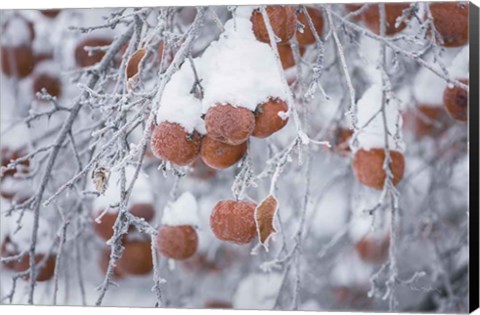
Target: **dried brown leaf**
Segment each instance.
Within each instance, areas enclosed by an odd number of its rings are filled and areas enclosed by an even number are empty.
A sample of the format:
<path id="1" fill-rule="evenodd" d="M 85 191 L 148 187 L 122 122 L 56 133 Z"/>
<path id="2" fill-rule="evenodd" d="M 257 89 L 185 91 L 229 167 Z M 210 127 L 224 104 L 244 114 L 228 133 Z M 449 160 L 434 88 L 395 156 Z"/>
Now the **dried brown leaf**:
<path id="1" fill-rule="evenodd" d="M 270 195 L 261 202 L 259 204 L 255 210 L 255 221 L 260 242 L 267 251 L 268 249 L 268 241 L 277 231 L 274 225 L 274 221 L 277 209 L 278 209 L 278 201 L 274 196 Z"/>
<path id="2" fill-rule="evenodd" d="M 128 61 L 126 66 L 126 70 L 127 86 L 128 90 L 132 90 L 133 88 L 137 83 L 139 75 L 141 61 L 145 58 L 146 54 L 146 50 L 145 48 L 141 48 L 134 52 L 133 54 Z"/>

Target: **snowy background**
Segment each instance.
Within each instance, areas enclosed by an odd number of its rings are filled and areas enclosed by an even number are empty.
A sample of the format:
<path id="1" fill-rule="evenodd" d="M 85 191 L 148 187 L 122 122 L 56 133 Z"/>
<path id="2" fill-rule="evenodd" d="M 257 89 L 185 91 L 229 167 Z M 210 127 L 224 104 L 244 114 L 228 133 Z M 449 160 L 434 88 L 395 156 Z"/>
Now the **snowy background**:
<path id="1" fill-rule="evenodd" d="M 0 79 L 2 179 L 0 183 L 1 205 L 1 228 L 0 303 L 202 308 L 464 312 L 468 309 L 468 147 L 467 129 L 468 49 L 468 3 L 447 3 L 445 8 L 420 2 L 396 5 L 329 5 L 261 7 L 186 7 L 119 9 L 68 9 L 52 12 L 29 10 L 0 12 L 2 73 Z M 253 204 L 251 210 L 225 209 L 222 215 L 211 214 L 222 199 Z M 241 145 L 227 143 L 215 134 L 226 136 L 248 126 L 252 127 Z M 264 122 L 273 131 L 267 136 L 258 136 L 256 129 Z M 276 206 L 266 205 L 269 195 L 276 201 Z M 244 237 L 242 245 L 227 238 Z M 206 138 L 215 146 L 207 150 Z"/>

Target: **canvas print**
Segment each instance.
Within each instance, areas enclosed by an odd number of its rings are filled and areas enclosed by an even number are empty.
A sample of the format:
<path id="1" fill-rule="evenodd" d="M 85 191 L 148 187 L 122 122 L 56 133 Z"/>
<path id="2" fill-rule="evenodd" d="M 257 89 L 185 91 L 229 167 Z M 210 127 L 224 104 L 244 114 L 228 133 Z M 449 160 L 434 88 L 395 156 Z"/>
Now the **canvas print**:
<path id="1" fill-rule="evenodd" d="M 0 303 L 12 304 L 280 310 L 424 312 L 459 313 L 469 310 L 469 193 L 468 107 L 469 87 L 469 11 L 478 9 L 467 2 L 407 2 L 393 3 L 280 5 L 12 10 L 1 10 L 1 241 Z"/>

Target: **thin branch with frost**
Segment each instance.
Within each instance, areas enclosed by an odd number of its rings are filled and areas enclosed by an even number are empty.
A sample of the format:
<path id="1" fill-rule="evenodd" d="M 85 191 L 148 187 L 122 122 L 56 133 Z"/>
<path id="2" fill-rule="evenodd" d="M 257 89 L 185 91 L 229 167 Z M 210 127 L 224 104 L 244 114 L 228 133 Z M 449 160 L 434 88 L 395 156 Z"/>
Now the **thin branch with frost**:
<path id="1" fill-rule="evenodd" d="M 346 60 L 343 46 L 338 35 L 337 27 L 333 21 L 332 12 L 329 6 L 324 6 L 325 11 L 327 16 L 328 23 L 334 39 L 336 49 L 339 56 L 339 59 L 348 91 L 350 103 L 350 107 L 347 113 L 351 118 L 352 124 L 354 130 L 358 130 L 356 112 L 356 108 L 355 91 L 350 74 Z"/>
<path id="2" fill-rule="evenodd" d="M 377 35 L 369 30 L 366 29 L 351 22 L 346 20 L 336 12 L 325 6 L 325 10 L 327 10 L 327 14 L 336 18 L 343 22 L 344 26 L 361 33 L 366 36 L 376 40 L 384 44 L 390 48 L 395 52 L 403 55 L 417 62 L 422 66 L 446 81 L 446 82 L 462 89 L 469 92 L 469 86 L 461 82 L 446 75 L 443 71 L 439 70 L 433 65 L 421 58 L 420 54 L 403 49 L 398 46 L 389 40 L 388 38 Z"/>

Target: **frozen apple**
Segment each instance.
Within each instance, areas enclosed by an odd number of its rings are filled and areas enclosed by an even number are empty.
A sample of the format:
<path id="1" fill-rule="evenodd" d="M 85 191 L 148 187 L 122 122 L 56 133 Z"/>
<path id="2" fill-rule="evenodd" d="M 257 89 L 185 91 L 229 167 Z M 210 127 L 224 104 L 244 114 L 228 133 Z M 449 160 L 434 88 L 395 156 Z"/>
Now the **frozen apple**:
<path id="1" fill-rule="evenodd" d="M 271 98 L 266 102 L 258 106 L 255 115 L 255 127 L 252 134 L 255 137 L 261 138 L 265 138 L 280 130 L 287 124 L 288 120 L 287 116 L 283 117 L 281 116 L 287 114 L 288 107 L 285 101 L 279 99 L 275 99 Z"/>
<path id="2" fill-rule="evenodd" d="M 195 130 L 193 133 L 189 133 L 180 125 L 176 123 L 171 123 L 165 121 L 156 126 L 152 134 L 151 147 L 153 153 L 155 157 L 166 160 L 176 165 L 183 166 L 191 164 L 199 154 L 201 143 L 201 137 Z"/>
<path id="3" fill-rule="evenodd" d="M 398 18 L 402 17 L 403 13 L 403 10 L 410 8 L 410 3 L 390 3 L 384 5 L 385 9 L 385 17 L 386 27 L 385 31 L 386 35 L 393 35 L 403 30 L 407 25 L 403 20 L 397 27 L 396 23 Z M 377 34 L 380 34 L 380 19 L 379 4 L 370 4 L 363 14 L 363 19 L 370 30 Z"/>
<path id="4" fill-rule="evenodd" d="M 282 45 L 277 45 L 278 50 L 280 59 L 281 60 L 282 68 L 285 70 L 295 66 L 295 60 L 292 48 L 290 44 L 284 44 Z M 305 52 L 305 48 L 302 46 L 300 46 L 299 49 L 300 57 L 301 55 L 302 57 Z"/>
<path id="5" fill-rule="evenodd" d="M 359 182 L 374 189 L 382 190 L 387 176 L 384 167 L 386 154 L 384 148 L 374 148 L 369 150 L 363 149 L 358 150 L 355 154 L 352 163 L 355 175 Z M 397 185 L 403 177 L 405 168 L 405 162 L 403 154 L 397 151 L 390 151 L 390 158 L 391 160 L 389 166 L 393 176 L 392 181 L 393 185 Z"/>
<path id="6" fill-rule="evenodd" d="M 238 145 L 248 140 L 254 129 L 255 125 L 255 117 L 253 113 L 247 109 L 242 107 L 236 107 L 229 104 L 219 105 L 209 108 L 205 117 L 205 121 L 207 133 L 211 138 L 221 142 L 233 145 Z"/>
<path id="7" fill-rule="evenodd" d="M 33 91 L 34 93 L 41 92 L 44 88 L 48 94 L 55 97 L 59 97 L 61 95 L 62 91 L 62 84 L 59 78 L 46 73 L 43 73 L 36 76 L 33 83 Z"/>
<path id="8" fill-rule="evenodd" d="M 39 265 L 44 259 L 45 255 L 40 253 L 35 255 L 35 263 L 37 266 L 36 281 L 42 282 L 50 280 L 54 275 L 56 261 L 56 257 L 54 255 L 50 255 L 46 258 L 44 265 L 40 267 Z M 21 256 L 23 257 L 17 262 L 15 262 L 14 268 L 16 272 L 24 272 L 30 268 L 30 258 L 29 254 Z M 24 277 L 25 280 L 29 280 L 29 275 Z"/>
<path id="9" fill-rule="evenodd" d="M 214 169 L 224 169 L 229 167 L 233 165 L 239 161 L 245 154 L 247 150 L 248 146 L 247 142 L 237 145 L 232 145 L 217 141 L 213 139 L 207 135 L 202 139 L 201 154 L 201 158 L 205 164 Z"/>
<path id="10" fill-rule="evenodd" d="M 303 31 L 297 30 L 296 35 L 297 40 L 299 44 L 303 46 L 308 45 L 314 44 L 316 40 L 314 33 L 311 28 L 307 17 L 305 13 L 301 12 L 298 16 L 298 21 L 304 26 Z M 312 23 L 313 23 L 316 33 L 320 36 L 322 35 L 324 26 L 324 21 L 323 16 L 321 11 L 315 8 L 311 7 L 307 7 L 307 11 Z"/>
<path id="11" fill-rule="evenodd" d="M 101 48 L 105 48 L 105 46 L 109 46 L 112 42 L 111 38 L 102 38 L 90 37 L 92 38 L 87 38 L 78 43 L 75 49 L 75 59 L 78 66 L 83 67 L 93 66 L 94 65 L 101 61 L 105 54 L 105 51 Z M 95 51 L 90 52 L 86 50 L 87 46 L 89 48 L 95 48 Z"/>
<path id="12" fill-rule="evenodd" d="M 452 118 L 458 121 L 465 122 L 468 118 L 468 92 L 460 87 L 455 86 L 453 87 L 446 87 L 444 94 L 444 105 L 446 110 Z M 459 81 L 467 85 L 469 84 L 469 80 L 461 80 Z"/>
<path id="13" fill-rule="evenodd" d="M 123 252 L 122 256 L 117 262 L 118 272 L 122 274 L 139 275 L 143 275 L 147 274 L 151 272 L 153 268 L 152 254 L 151 247 L 151 242 L 142 240 L 136 240 L 132 241 L 126 241 L 123 245 L 125 248 Z"/>
<path id="14" fill-rule="evenodd" d="M 420 104 L 404 113 L 404 127 L 412 131 L 416 138 L 432 137 L 435 138 L 441 134 L 448 128 L 450 120 L 445 109 L 441 106 L 432 106 Z"/>
<path id="15" fill-rule="evenodd" d="M 238 244 L 247 244 L 253 240 L 257 233 L 254 216 L 254 212 L 256 207 L 255 203 L 246 201 L 226 200 L 221 200 L 215 206 L 210 217 L 210 225 L 214 234 L 218 239 L 231 242 Z"/>
<path id="16" fill-rule="evenodd" d="M 162 255 L 169 258 L 177 260 L 184 260 L 190 258 L 195 254 L 198 244 L 198 238 L 197 233 L 193 227 L 189 225 L 182 225 L 180 226 L 163 226 L 159 229 L 156 241 L 157 241 L 157 247 Z"/>
<path id="17" fill-rule="evenodd" d="M 437 32 L 439 33 L 443 40 L 443 45 L 447 47 L 458 47 L 467 44 L 469 39 L 469 6 L 468 2 L 444 2 L 440 3 L 432 3 L 428 5 L 433 18 L 433 23 Z"/>
<path id="18" fill-rule="evenodd" d="M 296 30 L 296 20 L 295 7 L 289 6 L 267 6 L 266 11 L 272 27 L 274 35 L 278 37 L 279 41 L 276 43 L 286 43 L 292 38 Z M 260 10 L 255 10 L 252 15 L 251 18 L 254 34 L 258 40 L 267 43 L 271 43 L 266 25 Z"/>

